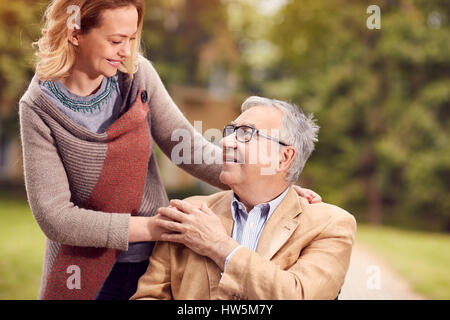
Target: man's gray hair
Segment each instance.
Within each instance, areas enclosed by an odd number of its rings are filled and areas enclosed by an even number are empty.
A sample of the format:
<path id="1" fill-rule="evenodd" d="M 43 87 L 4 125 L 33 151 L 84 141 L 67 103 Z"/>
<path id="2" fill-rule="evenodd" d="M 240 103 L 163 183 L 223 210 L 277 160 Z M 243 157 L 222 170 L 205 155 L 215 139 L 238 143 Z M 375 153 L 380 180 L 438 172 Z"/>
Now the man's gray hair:
<path id="1" fill-rule="evenodd" d="M 255 96 L 251 96 L 244 101 L 241 107 L 241 111 L 243 112 L 253 107 L 260 106 L 274 107 L 282 111 L 284 115 L 282 123 L 281 135 L 280 140 L 292 146 L 296 149 L 296 155 L 287 173 L 286 179 L 288 183 L 295 183 L 304 167 L 307 160 L 314 149 L 314 143 L 318 141 L 318 135 L 319 127 L 315 122 L 315 120 L 312 114 L 305 115 L 299 107 L 293 104 L 278 100 Z"/>

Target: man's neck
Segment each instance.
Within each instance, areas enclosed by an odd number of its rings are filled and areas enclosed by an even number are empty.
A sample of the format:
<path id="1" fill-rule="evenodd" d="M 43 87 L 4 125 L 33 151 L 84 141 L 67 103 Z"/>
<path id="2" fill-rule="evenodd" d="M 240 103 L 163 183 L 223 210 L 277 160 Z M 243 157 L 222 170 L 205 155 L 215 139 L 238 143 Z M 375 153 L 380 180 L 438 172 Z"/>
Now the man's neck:
<path id="1" fill-rule="evenodd" d="M 61 79 L 61 81 L 68 90 L 74 94 L 81 96 L 88 96 L 95 93 L 100 87 L 104 77 L 103 75 L 91 75 L 75 67 L 71 70 L 71 76 Z"/>
<path id="2" fill-rule="evenodd" d="M 287 183 L 271 187 L 263 188 L 262 189 L 255 186 L 255 188 L 247 187 L 243 188 L 235 187 L 232 188 L 234 192 L 239 198 L 239 199 L 246 208 L 249 213 L 253 208 L 255 206 L 262 203 L 266 203 L 276 198 L 286 190 L 289 186 Z"/>

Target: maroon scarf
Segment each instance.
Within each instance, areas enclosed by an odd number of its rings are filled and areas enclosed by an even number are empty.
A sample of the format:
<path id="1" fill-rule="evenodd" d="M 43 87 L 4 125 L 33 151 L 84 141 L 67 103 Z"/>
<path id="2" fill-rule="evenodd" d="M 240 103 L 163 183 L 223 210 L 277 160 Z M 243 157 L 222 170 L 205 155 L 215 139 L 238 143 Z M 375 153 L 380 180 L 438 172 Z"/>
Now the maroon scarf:
<path id="1" fill-rule="evenodd" d="M 130 109 L 112 124 L 107 131 L 107 151 L 100 176 L 91 194 L 81 207 L 97 211 L 136 214 L 140 206 L 151 152 L 151 142 L 149 126 L 147 119 L 149 109 L 146 103 L 146 91 L 142 95 L 144 102 L 141 98 L 141 91 L 139 91 L 136 100 Z M 81 247 L 62 245 L 58 253 L 49 275 L 43 297 L 46 300 L 91 300 L 95 298 L 113 266 L 118 255 L 119 251 L 105 248 Z M 81 289 L 69 289 L 68 281 L 73 271 L 69 266 L 76 266 L 80 272 Z"/>

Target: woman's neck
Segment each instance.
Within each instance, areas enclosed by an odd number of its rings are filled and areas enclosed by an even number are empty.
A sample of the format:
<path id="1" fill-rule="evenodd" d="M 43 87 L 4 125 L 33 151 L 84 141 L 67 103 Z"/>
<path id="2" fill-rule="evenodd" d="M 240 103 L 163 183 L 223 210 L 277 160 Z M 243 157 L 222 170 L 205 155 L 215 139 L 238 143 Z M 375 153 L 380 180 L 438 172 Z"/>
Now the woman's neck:
<path id="1" fill-rule="evenodd" d="M 65 78 L 61 79 L 61 81 L 66 88 L 72 93 L 76 95 L 85 97 L 94 94 L 101 86 L 104 76 L 100 75 L 94 78 L 91 76 L 81 71 L 73 69 L 71 75 Z"/>

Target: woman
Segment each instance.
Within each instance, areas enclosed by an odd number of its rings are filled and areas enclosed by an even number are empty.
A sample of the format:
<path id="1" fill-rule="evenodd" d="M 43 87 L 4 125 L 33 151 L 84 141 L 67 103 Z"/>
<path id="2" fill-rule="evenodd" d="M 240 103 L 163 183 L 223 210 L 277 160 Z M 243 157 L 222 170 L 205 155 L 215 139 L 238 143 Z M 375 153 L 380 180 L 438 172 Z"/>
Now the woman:
<path id="1" fill-rule="evenodd" d="M 144 12 L 144 0 L 53 0 L 45 12 L 45 26 L 42 36 L 37 43 L 37 56 L 36 73 L 20 102 L 19 110 L 24 160 L 25 183 L 30 207 L 37 222 L 47 238 L 43 272 L 39 297 L 45 299 L 127 299 L 135 292 L 138 278 L 145 272 L 154 242 L 164 231 L 155 226 L 153 217 L 159 207 L 168 205 L 168 199 L 160 178 L 153 148 L 153 140 L 169 157 L 175 144 L 170 138 L 174 129 L 184 129 L 190 131 L 192 139 L 197 134 L 171 99 L 151 63 L 140 54 L 140 42 Z M 227 188 L 219 182 L 220 165 L 205 165 L 181 164 L 183 169 L 206 182 L 221 188 Z M 70 8 L 79 8 L 79 25 L 69 28 Z M 297 188 L 300 195 L 321 198 L 309 190 Z M 202 138 L 204 148 L 216 148 Z M 216 152 L 217 156 L 221 158 L 221 152 Z"/>

